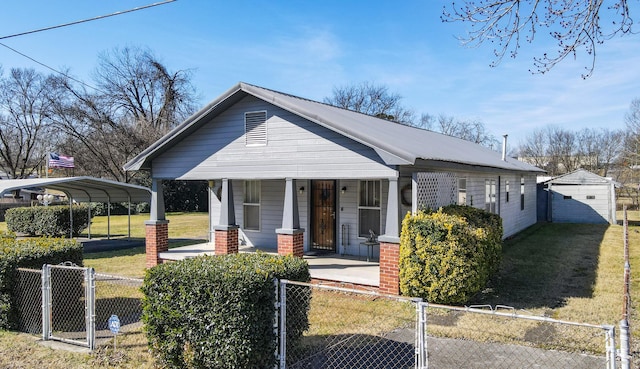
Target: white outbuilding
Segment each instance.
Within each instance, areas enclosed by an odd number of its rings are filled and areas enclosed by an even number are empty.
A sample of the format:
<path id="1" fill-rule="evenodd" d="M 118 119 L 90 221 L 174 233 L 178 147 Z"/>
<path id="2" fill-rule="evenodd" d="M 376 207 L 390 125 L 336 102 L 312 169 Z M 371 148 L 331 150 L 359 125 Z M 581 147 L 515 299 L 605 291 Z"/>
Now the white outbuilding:
<path id="1" fill-rule="evenodd" d="M 582 169 L 579 169 L 573 172 L 552 178 L 543 182 L 544 190 L 547 194 L 546 199 L 546 221 L 562 223 L 616 223 L 616 204 L 615 189 L 617 182 Z M 544 201 L 543 196 L 539 199 Z"/>

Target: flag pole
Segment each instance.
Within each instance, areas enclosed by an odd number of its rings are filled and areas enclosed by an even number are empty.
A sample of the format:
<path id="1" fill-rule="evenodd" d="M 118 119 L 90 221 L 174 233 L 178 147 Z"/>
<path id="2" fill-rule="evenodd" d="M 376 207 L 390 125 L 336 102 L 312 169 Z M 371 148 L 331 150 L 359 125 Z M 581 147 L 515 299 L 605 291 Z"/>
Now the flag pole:
<path id="1" fill-rule="evenodd" d="M 49 163 L 50 153 L 48 153 L 45 159 L 46 166 L 45 177 L 46 178 L 48 179 Z"/>

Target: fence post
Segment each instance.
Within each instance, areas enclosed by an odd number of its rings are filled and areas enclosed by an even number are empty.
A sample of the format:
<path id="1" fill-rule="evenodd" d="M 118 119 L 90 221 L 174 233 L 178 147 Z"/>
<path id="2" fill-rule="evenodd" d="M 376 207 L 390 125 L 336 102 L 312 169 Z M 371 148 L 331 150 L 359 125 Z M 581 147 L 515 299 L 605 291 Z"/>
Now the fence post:
<path id="1" fill-rule="evenodd" d="M 49 339 L 51 332 L 51 296 L 50 277 L 50 273 L 51 269 L 49 264 L 43 264 L 42 269 L 42 334 L 42 338 L 45 342 Z"/>
<path id="2" fill-rule="evenodd" d="M 605 329 L 605 336 L 606 358 L 607 363 L 606 365 L 607 369 L 616 369 L 616 355 L 615 332 L 615 326 L 611 325 L 603 325 L 603 329 Z"/>
<path id="3" fill-rule="evenodd" d="M 428 357 L 427 344 L 426 323 L 427 325 L 426 316 L 426 310 L 428 306 L 427 304 L 422 302 L 417 302 L 417 313 L 418 315 L 416 321 L 417 326 L 416 329 L 416 340 L 417 338 L 416 347 L 416 369 L 428 369 Z"/>
<path id="4" fill-rule="evenodd" d="M 629 327 L 628 320 L 624 319 L 620 321 L 620 351 L 621 365 L 621 369 L 631 369 L 631 364 Z"/>
<path id="5" fill-rule="evenodd" d="M 96 303 L 95 298 L 95 270 L 92 268 L 85 268 L 84 272 L 85 282 L 85 294 L 86 298 L 85 307 L 85 315 L 87 338 L 88 347 L 92 352 L 95 348 L 95 337 L 96 333 L 95 316 L 95 307 Z"/>
<path id="6" fill-rule="evenodd" d="M 279 281 L 277 278 L 273 278 L 275 291 L 274 305 L 275 309 L 274 310 L 274 317 L 273 332 L 276 338 L 276 342 L 277 344 L 275 350 L 274 355 L 276 359 L 276 364 L 274 365 L 274 369 L 278 369 L 279 367 L 280 354 L 279 337 L 279 323 L 278 323 L 280 316 L 280 312 L 279 289 Z"/>
<path id="7" fill-rule="evenodd" d="M 280 283 L 280 335 L 279 339 L 280 347 L 280 369 L 286 369 L 286 336 L 287 332 L 286 327 L 287 323 L 286 314 L 287 307 L 286 306 L 286 280 L 281 280 Z"/>

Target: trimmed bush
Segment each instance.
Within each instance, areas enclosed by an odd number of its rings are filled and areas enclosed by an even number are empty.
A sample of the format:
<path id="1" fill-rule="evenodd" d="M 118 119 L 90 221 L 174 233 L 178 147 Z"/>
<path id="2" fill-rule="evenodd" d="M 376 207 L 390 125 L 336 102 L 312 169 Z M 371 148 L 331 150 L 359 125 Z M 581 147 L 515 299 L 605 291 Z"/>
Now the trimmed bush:
<path id="1" fill-rule="evenodd" d="M 31 235 L 56 236 L 64 236 L 69 235 L 70 221 L 69 210 L 69 206 L 63 205 L 57 206 L 47 206 L 25 207 L 8 209 L 5 216 L 8 229 L 13 232 Z M 77 236 L 88 226 L 89 222 L 88 208 L 85 206 L 73 205 L 73 235 Z"/>
<path id="2" fill-rule="evenodd" d="M 273 278 L 306 281 L 310 280 L 308 265 L 302 258 L 277 256 L 258 253 L 202 257 L 161 265 L 147 270 L 142 289 L 145 296 L 143 300 L 143 320 L 150 348 L 163 367 L 175 368 L 273 368 L 275 363 L 276 335 L 273 330 L 276 297 Z M 287 302 L 297 306 L 288 311 L 287 339 L 294 343 L 301 338 L 303 331 L 308 328 L 309 294 L 302 296 L 292 296 Z"/>
<path id="3" fill-rule="evenodd" d="M 419 212 L 414 215 L 408 214 L 403 221 L 400 249 L 399 272 L 401 293 L 408 296 L 421 297 L 430 302 L 448 304 L 462 304 L 484 288 L 491 275 L 499 267 L 502 245 L 502 229 L 500 217 L 471 207 L 462 207 L 457 205 L 441 209 L 435 213 Z"/>
<path id="4" fill-rule="evenodd" d="M 65 239 L 47 238 L 16 240 L 14 236 L 4 234 L 0 236 L 0 329 L 15 329 L 18 325 L 18 315 L 15 308 L 14 297 L 17 293 L 14 289 L 17 276 L 15 271 L 19 267 L 41 269 L 43 264 L 57 264 L 68 261 L 72 262 L 78 265 L 82 265 L 83 261 L 82 245 L 74 240 Z"/>

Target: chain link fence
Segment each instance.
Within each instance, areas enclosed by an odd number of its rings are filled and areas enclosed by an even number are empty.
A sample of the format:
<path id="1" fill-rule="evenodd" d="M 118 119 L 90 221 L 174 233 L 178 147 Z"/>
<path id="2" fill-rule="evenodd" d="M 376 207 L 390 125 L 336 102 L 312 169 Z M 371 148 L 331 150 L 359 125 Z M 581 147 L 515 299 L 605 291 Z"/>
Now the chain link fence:
<path id="1" fill-rule="evenodd" d="M 142 332 L 142 308 L 141 303 L 143 295 L 140 289 L 143 280 L 133 278 L 95 273 L 93 269 L 66 265 L 59 266 L 45 265 L 42 270 L 19 268 L 17 272 L 17 282 L 15 300 L 20 331 L 33 334 L 41 334 L 45 340 L 56 340 L 88 347 L 92 349 L 98 346 L 109 344 L 115 335 L 108 326 L 109 317 L 116 315 L 120 323 L 118 334 Z"/>
<path id="2" fill-rule="evenodd" d="M 490 307 L 474 308 L 444 306 L 420 303 L 420 337 L 425 343 L 424 349 L 427 354 L 421 357 L 420 368 L 521 368 L 525 367 L 560 368 L 600 368 L 615 369 L 615 328 L 611 326 L 601 326 L 560 321 L 544 317 L 519 314 L 515 310 L 505 307 L 494 308 Z"/>
<path id="3" fill-rule="evenodd" d="M 134 278 L 96 273 L 95 276 L 95 312 L 96 342 L 98 346 L 106 344 L 114 336 L 109 328 L 108 323 L 109 318 L 114 314 L 118 317 L 120 324 L 119 334 L 124 334 L 136 332 L 142 332 L 143 325 L 141 321 L 142 309 L 142 299 L 143 295 L 141 289 L 143 280 Z"/>
<path id="4" fill-rule="evenodd" d="M 287 281 L 281 281 L 281 309 L 287 312 L 296 307 L 287 302 L 304 300 L 307 296 L 311 296 L 308 329 L 305 322 L 289 322 L 281 323 L 281 329 L 299 329 L 303 324 L 304 336 L 295 343 L 281 342 L 281 367 L 292 368 L 395 368 L 415 368 L 416 316 L 417 300 L 327 286 Z"/>
<path id="5" fill-rule="evenodd" d="M 371 292 L 287 281 L 281 281 L 281 309 L 285 312 L 280 324 L 280 368 L 436 368 L 443 369 L 466 368 L 519 368 L 524 367 L 565 368 L 616 368 L 615 327 L 602 326 L 559 321 L 547 317 L 523 315 L 508 307 L 457 307 L 427 304 L 420 300 L 381 295 Z M 294 301 L 304 300 L 307 296 L 311 297 L 309 321 L 293 322 L 287 320 Z M 304 329 L 303 339 L 290 342 L 286 330 Z"/>

